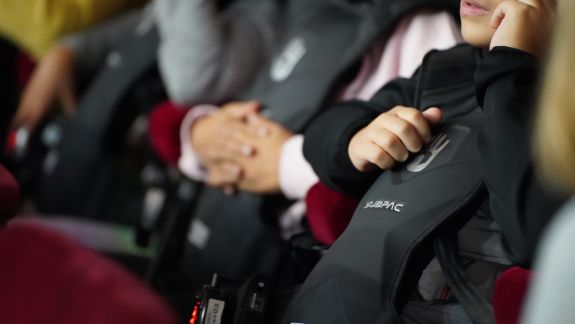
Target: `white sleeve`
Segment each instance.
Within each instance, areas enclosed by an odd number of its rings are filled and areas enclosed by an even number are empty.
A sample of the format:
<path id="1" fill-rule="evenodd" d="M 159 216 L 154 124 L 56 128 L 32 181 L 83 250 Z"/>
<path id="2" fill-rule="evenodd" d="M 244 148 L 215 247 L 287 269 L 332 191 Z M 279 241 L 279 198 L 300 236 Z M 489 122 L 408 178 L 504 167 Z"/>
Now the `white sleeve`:
<path id="1" fill-rule="evenodd" d="M 307 192 L 315 183 L 319 181 L 317 176 L 310 165 L 305 158 L 303 154 L 303 145 L 304 135 L 295 135 L 283 144 L 281 152 L 279 169 L 280 185 L 282 192 L 287 198 L 296 200 L 305 198 Z"/>
<path id="2" fill-rule="evenodd" d="M 180 136 L 181 154 L 178 162 L 178 166 L 181 172 L 192 179 L 199 181 L 204 181 L 207 176 L 206 172 L 192 147 L 190 140 L 190 131 L 193 124 L 196 121 L 200 118 L 212 113 L 218 110 L 218 107 L 210 105 L 200 105 L 192 108 L 186 115 L 180 127 Z"/>
<path id="3" fill-rule="evenodd" d="M 421 64 L 424 57 L 428 52 L 434 49 L 445 49 L 455 46 L 463 40 L 453 17 L 445 12 L 430 12 L 424 11 L 403 18 L 389 38 L 381 38 L 373 45 L 372 50 L 380 50 L 378 61 L 370 56 L 364 56 L 364 63 L 371 64 L 370 75 L 364 76 L 365 80 L 357 80 L 353 82 L 362 85 L 353 92 L 346 91 L 347 97 L 343 99 L 355 98 L 367 101 L 387 83 L 399 77 L 410 78 Z M 429 33 L 430 29 L 434 33 Z"/>
<path id="4" fill-rule="evenodd" d="M 460 29 L 457 25 L 452 15 L 446 12 L 420 12 L 415 14 L 405 30 L 401 44 L 401 51 L 399 63 L 398 76 L 408 78 L 412 76 L 417 68 L 421 65 L 425 55 L 432 50 L 445 50 L 463 42 Z"/>

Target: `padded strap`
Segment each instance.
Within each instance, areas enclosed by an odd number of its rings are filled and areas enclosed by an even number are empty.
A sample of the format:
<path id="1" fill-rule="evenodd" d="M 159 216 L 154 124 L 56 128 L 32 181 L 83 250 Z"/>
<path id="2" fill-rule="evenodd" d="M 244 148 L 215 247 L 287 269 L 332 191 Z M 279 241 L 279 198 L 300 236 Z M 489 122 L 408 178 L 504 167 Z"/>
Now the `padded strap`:
<path id="1" fill-rule="evenodd" d="M 458 254 L 457 241 L 453 235 L 446 235 L 440 237 L 434 241 L 434 245 L 438 260 L 442 269 L 449 287 L 474 323 L 481 324 L 495 324 L 493 310 L 489 301 L 485 300 L 478 291 L 477 287 L 466 279 Z"/>

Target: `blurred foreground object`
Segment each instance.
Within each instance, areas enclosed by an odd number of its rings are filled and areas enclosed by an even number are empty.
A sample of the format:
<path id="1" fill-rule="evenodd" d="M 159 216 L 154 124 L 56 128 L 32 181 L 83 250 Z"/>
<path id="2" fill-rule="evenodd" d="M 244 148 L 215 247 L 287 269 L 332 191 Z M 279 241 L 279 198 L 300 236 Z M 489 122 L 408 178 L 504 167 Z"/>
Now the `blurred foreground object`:
<path id="1" fill-rule="evenodd" d="M 12 0 L 0 0 L 0 32 L 12 41 L 37 58 L 41 57 L 54 43 L 58 39 L 67 34 L 77 32 L 82 30 L 126 10 L 144 4 L 147 0 L 34 0 L 30 1 Z"/>
<path id="2" fill-rule="evenodd" d="M 30 224 L 13 224 L 0 231 L 0 285 L 2 289 L 0 293 L 0 311 L 3 323 L 100 323 L 145 324 L 164 323 L 168 324 L 176 323 L 176 318 L 164 303 L 149 289 L 118 266 L 98 255 L 41 226 Z"/>

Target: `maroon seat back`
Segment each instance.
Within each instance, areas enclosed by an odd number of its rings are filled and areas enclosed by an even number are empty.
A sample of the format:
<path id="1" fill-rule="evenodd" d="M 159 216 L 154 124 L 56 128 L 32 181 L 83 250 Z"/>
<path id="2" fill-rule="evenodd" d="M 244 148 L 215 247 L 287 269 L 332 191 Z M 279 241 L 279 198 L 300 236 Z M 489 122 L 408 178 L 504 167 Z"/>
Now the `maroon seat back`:
<path id="1" fill-rule="evenodd" d="M 316 183 L 308 192 L 306 196 L 307 220 L 315 239 L 325 244 L 330 245 L 341 235 L 349 223 L 359 201 L 356 198 L 342 194 L 331 189 L 322 183 Z"/>
<path id="2" fill-rule="evenodd" d="M 166 164 L 171 165 L 176 164 L 180 155 L 180 126 L 188 110 L 183 107 L 177 106 L 169 102 L 165 102 L 156 106 L 149 116 L 149 133 L 151 145 L 156 153 L 162 160 Z"/>
<path id="3" fill-rule="evenodd" d="M 524 303 L 532 273 L 531 271 L 518 267 L 513 267 L 501 274 L 496 283 L 493 295 L 493 304 L 494 312 L 497 324 L 518 324 L 520 320 L 522 308 Z"/>
<path id="4" fill-rule="evenodd" d="M 176 323 L 176 318 L 168 307 L 146 286 L 117 265 L 108 260 L 54 232 L 38 225 L 26 224 L 12 224 L 0 230 L 0 323 L 34 324 L 38 323 L 85 324 L 108 323 L 137 324 Z"/>

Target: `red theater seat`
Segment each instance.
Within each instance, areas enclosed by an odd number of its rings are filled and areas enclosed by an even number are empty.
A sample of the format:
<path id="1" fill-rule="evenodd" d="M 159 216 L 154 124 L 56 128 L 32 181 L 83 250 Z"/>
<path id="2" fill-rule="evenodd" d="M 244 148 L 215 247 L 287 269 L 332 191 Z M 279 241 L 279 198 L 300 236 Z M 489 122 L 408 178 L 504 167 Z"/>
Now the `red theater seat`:
<path id="1" fill-rule="evenodd" d="M 81 324 L 137 324 L 176 323 L 176 319 L 169 308 L 147 287 L 110 261 L 39 225 L 23 224 L 12 224 L 0 231 L 0 323 L 36 324 L 40 323 Z"/>
<path id="2" fill-rule="evenodd" d="M 532 273 L 531 271 L 518 267 L 513 267 L 501 274 L 497 281 L 493 295 L 493 305 L 496 321 L 497 324 L 515 324 L 519 323 L 523 304 L 524 303 Z"/>
<path id="3" fill-rule="evenodd" d="M 180 126 L 188 110 L 183 107 L 177 106 L 169 102 L 164 102 L 156 107 L 149 116 L 149 131 L 151 144 L 154 150 L 165 164 L 171 165 L 176 164 L 180 155 Z"/>
<path id="4" fill-rule="evenodd" d="M 344 195 L 331 189 L 322 183 L 316 183 L 308 192 L 306 196 L 307 220 L 315 239 L 325 244 L 330 245 L 341 235 L 349 223 L 359 201 L 353 197 Z"/>

